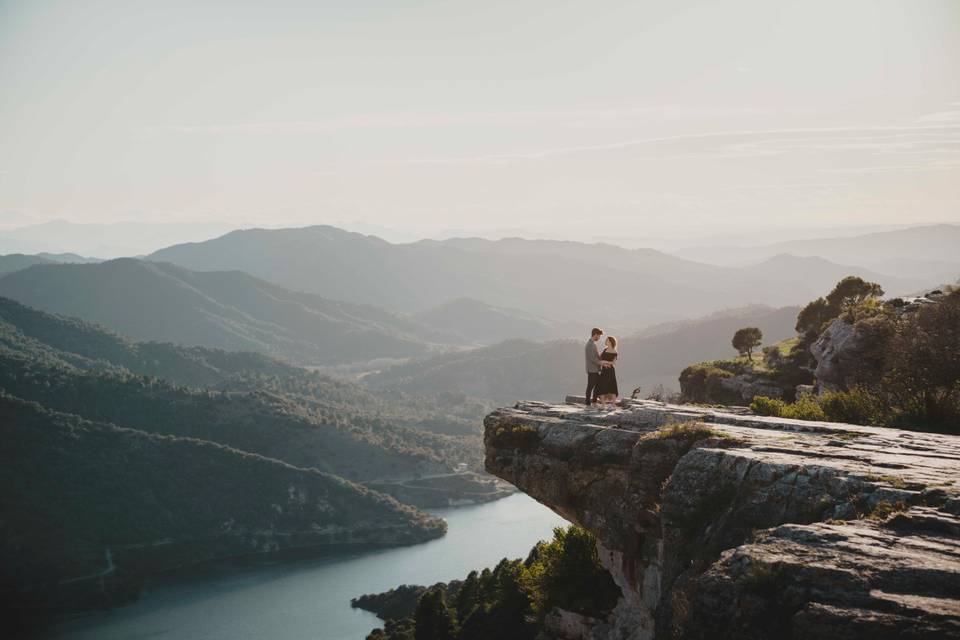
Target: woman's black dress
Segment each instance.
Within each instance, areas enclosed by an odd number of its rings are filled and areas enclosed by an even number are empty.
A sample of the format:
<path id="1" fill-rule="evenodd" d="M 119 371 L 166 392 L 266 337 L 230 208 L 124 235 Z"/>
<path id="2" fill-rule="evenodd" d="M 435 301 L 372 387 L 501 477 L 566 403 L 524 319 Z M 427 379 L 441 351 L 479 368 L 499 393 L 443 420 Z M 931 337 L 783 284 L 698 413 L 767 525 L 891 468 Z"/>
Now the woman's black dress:
<path id="1" fill-rule="evenodd" d="M 611 394 L 615 396 L 619 396 L 618 387 L 614 365 L 608 367 L 601 367 L 599 379 L 596 389 L 596 393 L 598 397 L 605 395 Z M 608 352 L 605 348 L 600 356 L 601 360 L 612 362 L 617 358 L 617 352 Z"/>

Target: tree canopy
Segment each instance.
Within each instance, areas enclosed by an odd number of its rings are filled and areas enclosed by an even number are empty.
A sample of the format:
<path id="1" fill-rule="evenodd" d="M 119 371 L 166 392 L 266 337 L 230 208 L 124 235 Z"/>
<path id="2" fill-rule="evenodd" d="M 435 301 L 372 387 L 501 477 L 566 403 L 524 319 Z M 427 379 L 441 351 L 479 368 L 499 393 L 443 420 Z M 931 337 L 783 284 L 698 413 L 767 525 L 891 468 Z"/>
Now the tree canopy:
<path id="1" fill-rule="evenodd" d="M 732 341 L 732 345 L 741 355 L 745 356 L 749 359 L 752 358 L 752 350 L 761 345 L 763 335 L 761 330 L 756 327 L 746 327 L 738 330 L 734 335 Z"/>

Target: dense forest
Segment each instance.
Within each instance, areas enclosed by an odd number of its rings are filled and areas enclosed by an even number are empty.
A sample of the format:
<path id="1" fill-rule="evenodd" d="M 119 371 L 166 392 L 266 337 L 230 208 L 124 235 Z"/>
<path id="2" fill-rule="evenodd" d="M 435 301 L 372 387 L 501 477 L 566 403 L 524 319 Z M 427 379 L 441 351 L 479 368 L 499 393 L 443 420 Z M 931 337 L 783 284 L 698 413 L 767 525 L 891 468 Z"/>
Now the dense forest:
<path id="1" fill-rule="evenodd" d="M 496 637 L 512 640 L 532 640 L 543 628 L 550 613 L 561 610 L 596 620 L 604 619 L 616 604 L 620 594 L 609 573 L 599 563 L 595 538 L 584 529 L 572 526 L 554 529 L 553 540 L 538 542 L 524 560 L 503 558 L 493 569 L 473 570 L 463 580 L 437 584 L 430 587 L 404 585 L 385 593 L 360 596 L 352 601 L 353 606 L 372 611 L 385 620 L 384 628 L 374 630 L 366 640 L 483 640 Z"/>

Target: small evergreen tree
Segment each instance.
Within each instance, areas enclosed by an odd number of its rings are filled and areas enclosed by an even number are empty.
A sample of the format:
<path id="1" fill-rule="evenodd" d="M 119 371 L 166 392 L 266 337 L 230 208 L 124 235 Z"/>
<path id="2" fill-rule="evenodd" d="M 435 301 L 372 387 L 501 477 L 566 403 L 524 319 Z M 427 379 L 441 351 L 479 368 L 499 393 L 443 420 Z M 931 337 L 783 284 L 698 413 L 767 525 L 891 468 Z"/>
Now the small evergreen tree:
<path id="1" fill-rule="evenodd" d="M 461 587 L 457 595 L 455 604 L 457 617 L 458 621 L 464 621 L 478 605 L 479 587 L 479 579 L 477 570 L 473 570 L 468 575 Z"/>

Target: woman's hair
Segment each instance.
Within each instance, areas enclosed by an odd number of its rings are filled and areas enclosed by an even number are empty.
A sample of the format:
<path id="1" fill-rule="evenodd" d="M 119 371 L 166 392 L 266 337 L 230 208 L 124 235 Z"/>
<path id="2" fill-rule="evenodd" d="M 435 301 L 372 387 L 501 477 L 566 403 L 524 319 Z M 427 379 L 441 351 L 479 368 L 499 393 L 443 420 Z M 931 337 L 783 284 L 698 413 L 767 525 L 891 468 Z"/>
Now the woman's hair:
<path id="1" fill-rule="evenodd" d="M 618 342 L 616 338 L 612 336 L 608 336 L 605 341 L 611 346 L 614 351 L 616 351 Z"/>

